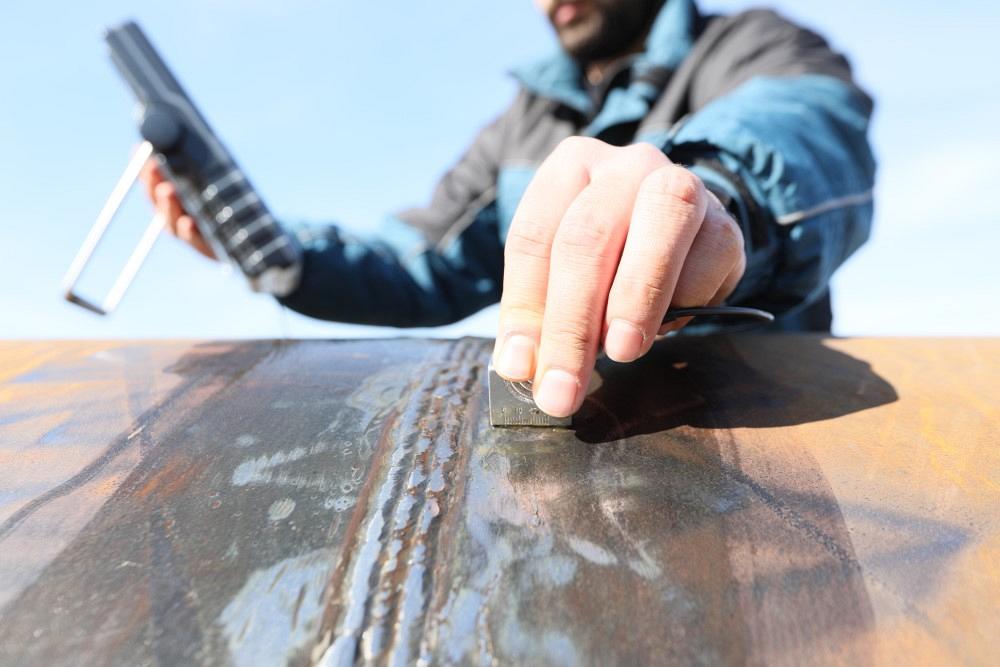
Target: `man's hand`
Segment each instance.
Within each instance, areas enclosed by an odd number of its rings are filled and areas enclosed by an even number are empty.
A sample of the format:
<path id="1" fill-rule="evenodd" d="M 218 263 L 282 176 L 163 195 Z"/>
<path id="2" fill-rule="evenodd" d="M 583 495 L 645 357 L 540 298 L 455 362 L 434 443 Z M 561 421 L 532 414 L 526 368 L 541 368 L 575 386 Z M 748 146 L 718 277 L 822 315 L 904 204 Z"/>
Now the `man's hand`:
<path id="1" fill-rule="evenodd" d="M 582 404 L 600 344 L 611 359 L 622 362 L 633 361 L 648 352 L 657 334 L 684 326 L 684 320 L 661 326 L 667 308 L 718 305 L 733 291 L 746 269 L 741 228 L 693 173 L 670 162 L 661 151 L 646 143 L 617 148 L 593 138 L 573 137 L 563 141 L 541 165 L 518 206 L 506 242 L 503 290 L 494 363 L 497 373 L 511 380 L 534 380 L 534 397 L 541 411 L 560 418 L 574 413 Z"/>
<path id="2" fill-rule="evenodd" d="M 172 234 L 189 245 L 208 258 L 215 259 L 215 255 L 202 236 L 192 217 L 185 212 L 178 198 L 173 184 L 166 180 L 160 172 L 154 162 L 150 160 L 146 164 L 141 173 L 141 179 L 146 188 L 147 194 L 152 202 L 158 214 L 163 216 L 167 227 Z"/>

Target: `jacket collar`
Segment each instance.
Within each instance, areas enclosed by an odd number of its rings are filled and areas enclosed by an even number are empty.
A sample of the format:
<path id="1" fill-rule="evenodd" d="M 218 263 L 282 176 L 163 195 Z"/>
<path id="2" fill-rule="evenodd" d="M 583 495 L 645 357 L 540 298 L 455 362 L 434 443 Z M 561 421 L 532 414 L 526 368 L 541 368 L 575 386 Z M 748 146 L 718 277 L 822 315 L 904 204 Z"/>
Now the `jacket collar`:
<path id="1" fill-rule="evenodd" d="M 643 79 L 653 70 L 675 70 L 693 46 L 698 15 L 698 11 L 694 0 L 668 0 L 655 19 L 644 46 L 644 51 L 633 58 L 631 64 L 634 79 Z M 556 54 L 543 60 L 513 70 L 512 74 L 524 87 L 541 96 L 558 101 L 589 117 L 595 114 L 594 102 L 584 86 L 581 68 L 569 55 L 560 49 Z"/>

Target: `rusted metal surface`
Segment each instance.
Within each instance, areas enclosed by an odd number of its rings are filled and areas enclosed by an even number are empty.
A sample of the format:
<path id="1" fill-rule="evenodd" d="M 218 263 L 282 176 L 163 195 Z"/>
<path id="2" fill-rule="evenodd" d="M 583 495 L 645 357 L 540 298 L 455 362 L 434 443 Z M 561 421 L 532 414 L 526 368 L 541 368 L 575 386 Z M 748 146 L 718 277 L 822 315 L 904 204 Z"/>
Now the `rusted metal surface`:
<path id="1" fill-rule="evenodd" d="M 0 664 L 228 664 L 466 663 L 591 664 L 696 663 L 988 664 L 1000 658 L 1000 441 L 1000 340 L 855 340 L 758 336 L 665 341 L 638 365 L 600 365 L 601 384 L 569 429 L 490 429 L 485 401 L 486 340 L 414 341 L 179 343 L 0 343 Z"/>

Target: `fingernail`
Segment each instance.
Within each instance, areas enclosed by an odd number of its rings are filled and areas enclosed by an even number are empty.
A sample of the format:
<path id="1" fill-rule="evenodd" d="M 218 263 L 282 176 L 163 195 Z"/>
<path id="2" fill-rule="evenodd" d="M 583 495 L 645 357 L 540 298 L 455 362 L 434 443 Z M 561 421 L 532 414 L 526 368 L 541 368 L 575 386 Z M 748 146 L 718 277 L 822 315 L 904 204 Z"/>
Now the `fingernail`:
<path id="1" fill-rule="evenodd" d="M 625 320 L 615 319 L 610 322 L 605 341 L 605 350 L 608 357 L 615 361 L 622 362 L 629 362 L 638 358 L 642 352 L 645 338 L 641 330 L 633 324 Z"/>
<path id="2" fill-rule="evenodd" d="M 508 337 L 503 346 L 497 362 L 496 369 L 499 374 L 509 379 L 516 380 L 528 380 L 534 375 L 535 345 L 533 340 L 527 336 L 519 334 L 515 334 Z"/>
<path id="3" fill-rule="evenodd" d="M 576 378 L 567 372 L 559 369 L 550 369 L 545 372 L 536 390 L 535 395 L 536 403 L 541 410 L 552 417 L 566 417 L 572 414 L 575 408 L 579 385 Z"/>

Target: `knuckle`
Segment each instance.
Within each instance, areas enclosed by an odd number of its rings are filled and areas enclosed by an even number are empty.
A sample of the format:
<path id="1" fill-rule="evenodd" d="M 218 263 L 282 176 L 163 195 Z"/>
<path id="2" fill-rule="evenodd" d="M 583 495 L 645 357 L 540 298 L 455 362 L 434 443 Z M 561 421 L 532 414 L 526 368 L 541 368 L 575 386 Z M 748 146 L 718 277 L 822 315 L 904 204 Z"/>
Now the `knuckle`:
<path id="1" fill-rule="evenodd" d="M 556 323 L 545 328 L 543 335 L 551 344 L 551 350 L 558 350 L 561 365 L 566 365 L 568 361 L 573 365 L 582 365 L 583 360 L 596 345 L 595 339 L 585 330 L 567 323 Z"/>
<path id="2" fill-rule="evenodd" d="M 552 154 L 561 157 L 577 157 L 591 153 L 597 149 L 601 142 L 593 137 L 587 137 L 576 135 L 572 135 L 561 140 Z"/>
<path id="3" fill-rule="evenodd" d="M 509 330 L 513 328 L 536 328 L 540 323 L 542 313 L 538 304 L 531 303 L 518 294 L 505 293 L 502 298 L 501 309 L 501 318 L 505 329 Z"/>
<path id="4" fill-rule="evenodd" d="M 743 255 L 744 241 L 742 231 L 734 219 L 726 213 L 708 217 L 704 223 L 705 232 L 710 235 L 713 245 L 720 254 L 731 256 Z"/>
<path id="5" fill-rule="evenodd" d="M 644 321 L 653 317 L 664 307 L 668 296 L 662 282 L 655 277 L 647 277 L 629 276 L 617 282 L 616 293 L 612 296 L 611 301 L 619 305 L 623 311 L 630 313 L 635 319 Z"/>
<path id="6" fill-rule="evenodd" d="M 658 167 L 669 163 L 669 161 L 661 150 L 651 144 L 643 142 L 639 142 L 625 147 L 621 150 L 627 155 L 631 161 L 646 166 Z"/>
<path id="7" fill-rule="evenodd" d="M 644 179 L 641 187 L 644 192 L 664 198 L 677 203 L 686 208 L 697 208 L 701 206 L 705 196 L 704 186 L 699 178 L 689 170 L 672 165 L 668 165 L 652 172 Z"/>
<path id="8" fill-rule="evenodd" d="M 594 216 L 586 215 L 574 220 L 566 220 L 557 230 L 555 244 L 560 251 L 574 256 L 579 255 L 593 258 L 599 260 L 604 258 L 608 252 L 609 243 L 612 233 L 612 225 Z"/>
<path id="9" fill-rule="evenodd" d="M 682 168 L 672 168 L 672 175 L 673 186 L 671 192 L 678 199 L 690 205 L 696 205 L 704 199 L 704 188 L 700 179 L 690 171 Z"/>
<path id="10" fill-rule="evenodd" d="M 548 260 L 550 245 L 546 228 L 540 223 L 527 219 L 519 219 L 516 224 L 511 225 L 504 247 L 504 256 L 506 261 L 526 257 Z"/>
<path id="11" fill-rule="evenodd" d="M 639 180 L 658 169 L 670 164 L 669 159 L 658 149 L 647 143 L 636 143 L 625 146 L 611 148 L 593 169 L 595 176 L 598 180 L 619 181 L 624 177 L 630 182 L 634 180 Z"/>

